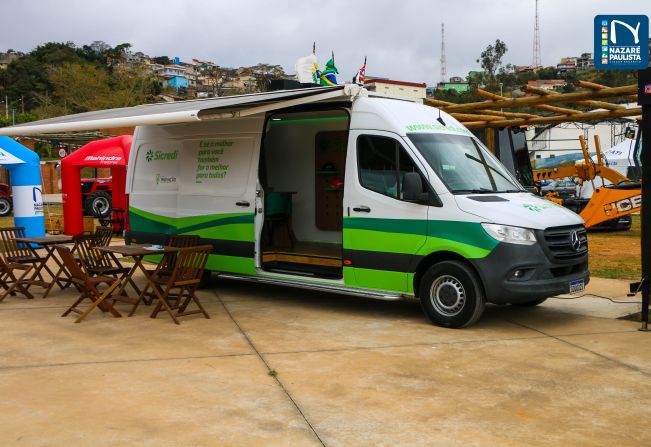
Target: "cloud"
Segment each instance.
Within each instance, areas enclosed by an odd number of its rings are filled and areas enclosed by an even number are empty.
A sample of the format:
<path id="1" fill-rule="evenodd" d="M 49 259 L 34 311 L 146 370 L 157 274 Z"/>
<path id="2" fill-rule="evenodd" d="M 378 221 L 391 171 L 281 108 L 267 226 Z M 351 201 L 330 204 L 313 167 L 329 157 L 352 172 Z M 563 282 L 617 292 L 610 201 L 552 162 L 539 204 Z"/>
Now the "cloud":
<path id="1" fill-rule="evenodd" d="M 465 76 L 469 70 L 479 69 L 476 60 L 483 49 L 498 38 L 506 42 L 509 49 L 504 61 L 523 66 L 532 63 L 534 11 L 534 0 L 504 0 L 491 2 L 483 0 L 434 1 L 430 0 L 376 0 L 372 2 L 356 2 L 333 0 L 325 3 L 278 0 L 219 1 L 197 0 L 185 2 L 168 0 L 96 0 L 92 1 L 72 0 L 2 0 L 3 17 L 8 11 L 14 19 L 4 20 L 0 36 L 0 51 L 10 48 L 27 51 L 46 41 L 73 41 L 80 46 L 101 39 L 113 45 L 128 41 L 135 49 L 150 55 L 180 56 L 182 60 L 208 59 L 225 66 L 245 66 L 263 62 L 283 65 L 287 72 L 293 72 L 294 60 L 310 52 L 313 40 L 317 42 L 317 53 L 322 65 L 334 50 L 341 81 L 350 79 L 368 55 L 368 74 L 435 85 L 439 81 L 440 33 L 441 23 L 445 21 L 447 74 Z M 561 57 L 592 51 L 592 23 L 595 15 L 605 13 L 651 14 L 651 2 L 644 0 L 609 1 L 605 0 L 540 0 L 540 23 L 542 60 L 545 65 L 555 65 Z"/>

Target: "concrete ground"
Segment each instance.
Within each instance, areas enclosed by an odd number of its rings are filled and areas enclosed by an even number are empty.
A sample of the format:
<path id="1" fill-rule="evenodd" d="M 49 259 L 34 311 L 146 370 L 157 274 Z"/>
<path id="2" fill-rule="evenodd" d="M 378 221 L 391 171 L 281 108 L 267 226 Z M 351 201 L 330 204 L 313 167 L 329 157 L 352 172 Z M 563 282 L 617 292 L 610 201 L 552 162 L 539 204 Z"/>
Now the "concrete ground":
<path id="1" fill-rule="evenodd" d="M 639 305 L 616 303 L 601 298 L 551 299 L 537 308 L 489 307 L 477 326 L 459 331 L 430 326 L 416 302 L 385 302 L 276 287 L 216 280 L 199 294 L 212 319 L 194 315 L 176 327 L 168 317 L 148 318 L 150 307 L 142 307 L 134 317 L 116 319 L 97 310 L 79 325 L 59 316 L 73 300 L 72 292 L 55 289 L 48 299 L 9 297 L 0 304 L 0 446 L 102 446 L 148 445 L 163 446 L 292 445 L 361 446 L 365 445 L 490 446 L 650 446 L 648 423 L 651 413 L 651 333 L 638 332 L 639 323 L 615 318 L 639 310 Z M 626 282 L 595 279 L 587 292 L 626 301 Z"/>

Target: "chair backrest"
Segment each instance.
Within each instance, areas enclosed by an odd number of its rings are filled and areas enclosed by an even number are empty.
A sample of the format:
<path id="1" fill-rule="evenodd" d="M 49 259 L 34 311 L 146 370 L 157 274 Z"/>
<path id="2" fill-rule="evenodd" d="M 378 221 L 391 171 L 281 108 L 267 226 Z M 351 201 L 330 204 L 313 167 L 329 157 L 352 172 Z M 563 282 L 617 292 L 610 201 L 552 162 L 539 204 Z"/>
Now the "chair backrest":
<path id="1" fill-rule="evenodd" d="M 113 235 L 113 231 L 112 227 L 108 226 L 106 227 L 102 226 L 98 226 L 95 230 L 95 234 L 94 234 L 97 238 L 97 246 L 109 246 Z"/>
<path id="2" fill-rule="evenodd" d="M 182 249 L 177 253 L 175 265 L 170 279 L 173 284 L 182 281 L 191 281 L 196 280 L 196 284 L 200 280 L 213 247 L 210 245 L 200 245 L 202 246 L 191 247 Z"/>
<path id="3" fill-rule="evenodd" d="M 166 241 L 166 245 L 173 247 L 182 248 L 198 246 L 199 245 L 200 237 L 199 235 L 170 235 Z"/>
<path id="4" fill-rule="evenodd" d="M 71 251 L 67 247 L 59 245 L 56 245 L 55 248 L 59 257 L 62 261 L 67 271 L 68 271 L 72 278 L 77 280 L 76 282 L 87 282 L 87 275 L 77 263 Z"/>
<path id="5" fill-rule="evenodd" d="M 99 269 L 110 267 L 113 267 L 108 256 L 103 252 L 99 251 L 96 247 L 99 246 L 99 238 L 95 237 L 78 238 L 76 247 L 79 256 L 86 269 L 90 270 Z"/>
<path id="6" fill-rule="evenodd" d="M 34 256 L 34 251 L 28 244 L 17 242 L 15 238 L 25 238 L 25 231 L 24 227 L 6 227 L 4 228 L 0 228 L 0 239 L 2 240 L 3 250 L 6 257 L 13 257 Z"/>

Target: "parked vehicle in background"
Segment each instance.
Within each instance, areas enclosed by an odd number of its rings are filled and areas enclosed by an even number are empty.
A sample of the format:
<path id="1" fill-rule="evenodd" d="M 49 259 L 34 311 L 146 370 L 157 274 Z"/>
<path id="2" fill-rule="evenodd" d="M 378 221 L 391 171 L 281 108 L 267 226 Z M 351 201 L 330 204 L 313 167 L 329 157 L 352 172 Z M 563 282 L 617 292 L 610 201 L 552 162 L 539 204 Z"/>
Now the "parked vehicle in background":
<path id="1" fill-rule="evenodd" d="M 5 217 L 11 214 L 13 206 L 12 197 L 11 191 L 8 184 L 0 183 L 0 217 Z"/>
<path id="2" fill-rule="evenodd" d="M 572 180 L 555 180 L 550 182 L 546 185 L 541 187 L 541 195 L 545 195 L 551 192 L 557 192 L 560 196 L 565 197 L 575 196 L 576 192 L 577 184 Z"/>
<path id="3" fill-rule="evenodd" d="M 104 218 L 109 217 L 111 213 L 112 193 L 113 186 L 111 177 L 106 178 L 90 178 L 81 180 L 81 186 L 84 210 L 85 215 L 93 216 L 99 218 Z"/>

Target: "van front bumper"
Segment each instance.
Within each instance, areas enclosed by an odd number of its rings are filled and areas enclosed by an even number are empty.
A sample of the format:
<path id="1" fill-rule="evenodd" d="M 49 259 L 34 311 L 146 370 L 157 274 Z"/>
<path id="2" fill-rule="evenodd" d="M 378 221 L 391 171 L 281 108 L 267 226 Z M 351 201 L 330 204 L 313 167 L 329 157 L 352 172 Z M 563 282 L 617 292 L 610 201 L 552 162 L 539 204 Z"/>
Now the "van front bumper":
<path id="1" fill-rule="evenodd" d="M 501 243 L 485 258 L 471 260 L 482 281 L 487 302 L 499 304 L 518 303 L 525 303 L 569 292 L 571 282 L 578 280 L 583 280 L 585 285 L 589 283 L 588 257 L 587 252 L 570 259 L 557 259 L 542 243 L 538 242 L 532 246 Z"/>

